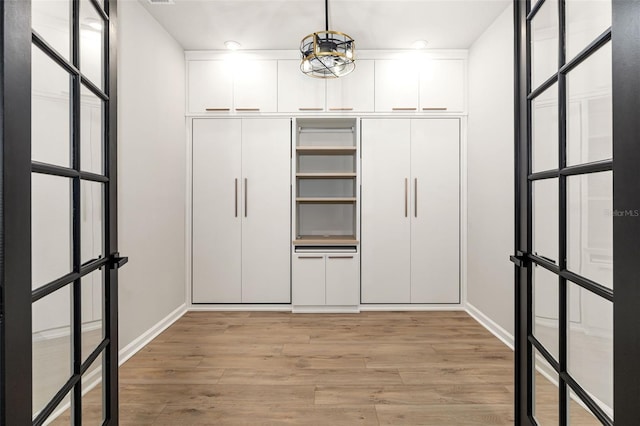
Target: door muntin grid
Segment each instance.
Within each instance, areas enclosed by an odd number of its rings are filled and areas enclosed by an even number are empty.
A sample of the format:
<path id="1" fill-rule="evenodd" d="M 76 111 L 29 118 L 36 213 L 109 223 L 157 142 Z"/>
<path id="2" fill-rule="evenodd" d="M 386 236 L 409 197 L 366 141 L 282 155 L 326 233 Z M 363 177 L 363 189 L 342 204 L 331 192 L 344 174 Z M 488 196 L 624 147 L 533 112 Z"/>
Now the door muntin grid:
<path id="1" fill-rule="evenodd" d="M 112 331 L 108 320 L 112 309 L 109 228 L 110 219 L 109 134 L 110 89 L 109 48 L 109 1 L 81 0 L 55 1 L 32 0 L 32 51 L 35 58 L 32 65 L 32 122 L 40 137 L 34 140 L 32 171 L 34 182 L 42 182 L 34 196 L 32 215 L 34 228 L 33 233 L 56 249 L 41 257 L 50 263 L 34 262 L 34 279 L 32 292 L 34 369 L 32 418 L 34 424 L 42 424 L 69 402 L 71 422 L 81 425 L 83 409 L 82 399 L 83 385 L 102 376 L 103 421 L 109 418 L 108 393 L 112 391 L 107 356 Z M 60 78 L 42 75 L 42 62 Z M 61 352 L 65 354 L 57 365 L 54 354 Z M 48 136 L 45 128 L 60 129 Z M 49 266 L 49 274 L 35 269 Z M 36 254 L 39 247 L 35 238 L 32 242 Z M 52 191 L 52 181 L 57 183 L 58 192 Z"/>
<path id="2" fill-rule="evenodd" d="M 590 25 L 579 27 L 580 20 L 566 14 L 580 11 L 580 2 L 565 0 L 540 0 L 534 4 L 527 2 L 527 95 L 529 225 L 528 236 L 531 269 L 527 282 L 529 296 L 528 321 L 528 411 L 530 422 L 546 424 L 543 420 L 556 419 L 561 424 L 568 424 L 570 410 L 572 419 L 579 419 L 579 409 L 583 409 L 596 423 L 609 424 L 613 423 L 612 374 L 613 291 L 612 286 L 612 226 L 612 188 L 607 178 L 612 172 L 610 124 L 606 119 L 611 117 L 611 20 L 598 16 Z M 593 306 L 599 306 L 601 331 L 604 336 L 603 352 L 609 359 L 601 365 L 610 379 L 605 391 L 589 382 L 588 375 L 576 360 L 576 346 L 580 341 L 577 324 L 592 321 Z M 585 245 L 575 241 L 584 235 L 585 226 L 575 224 L 577 218 L 606 229 L 598 235 L 587 234 L 587 249 L 594 240 L 600 245 L 588 260 L 597 260 L 611 269 L 611 274 L 596 274 L 581 267 Z M 541 410 L 535 399 L 543 369 L 540 365 L 547 366 L 546 377 L 556 384 L 558 395 L 555 409 Z M 601 115 L 608 130 L 589 139 L 591 129 L 576 125 L 590 106 Z M 544 115 L 552 125 L 557 123 L 557 136 L 551 135 L 552 141 L 535 139 L 545 126 L 534 121 Z M 536 196 L 536 188 L 550 181 L 557 181 L 557 199 L 555 204 L 549 196 Z M 581 81 L 579 77 L 597 60 L 600 72 Z M 549 41 L 557 43 L 552 50 L 558 56 L 549 58 L 539 53 Z M 554 248 L 548 241 L 536 244 L 542 238 L 535 233 L 540 227 L 547 238 L 556 231 Z M 548 110 L 555 105 L 544 98 L 558 99 L 555 123 Z M 585 144 L 580 141 L 580 134 L 587 134 L 589 152 L 580 156 Z M 541 152 L 556 159 L 555 167 L 547 161 L 544 167 L 535 166 L 546 160 Z M 612 10 L 609 3 L 589 8 L 599 12 Z M 533 278 L 539 275 L 547 277 L 542 285 Z M 558 59 L 553 73 L 544 73 Z M 586 343 L 588 349 L 596 348 L 593 339 Z M 535 64 L 536 60 L 547 60 L 546 65 Z M 587 93 L 580 94 L 576 88 L 581 86 Z M 591 195 L 583 186 L 594 188 Z M 555 143 L 557 152 L 548 151 Z M 540 207 L 536 202 L 550 205 Z M 547 306 L 550 298 L 554 306 Z M 556 91 L 552 97 L 548 91 Z M 549 221 L 558 225 L 550 226 Z"/>

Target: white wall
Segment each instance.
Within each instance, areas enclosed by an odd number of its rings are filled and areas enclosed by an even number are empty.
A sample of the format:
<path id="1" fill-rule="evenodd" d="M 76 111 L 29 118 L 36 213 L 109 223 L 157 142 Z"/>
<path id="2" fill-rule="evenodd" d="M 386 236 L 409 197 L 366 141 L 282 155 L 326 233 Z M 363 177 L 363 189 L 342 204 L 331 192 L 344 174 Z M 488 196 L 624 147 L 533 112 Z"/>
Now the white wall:
<path id="1" fill-rule="evenodd" d="M 124 347 L 151 328 L 172 312 L 185 303 L 185 191 L 184 64 L 183 49 L 148 13 L 137 1 L 120 1 L 119 5 L 118 108 L 119 225 L 119 250 L 131 260 L 120 272 L 119 296 L 120 348 Z"/>
<path id="2" fill-rule="evenodd" d="M 511 4 L 471 47 L 469 58 L 468 174 L 468 224 L 467 299 L 470 304 L 509 334 L 513 336 L 513 286 L 514 267 L 508 260 L 513 250 L 513 217 L 514 213 L 513 154 L 513 9 Z"/>

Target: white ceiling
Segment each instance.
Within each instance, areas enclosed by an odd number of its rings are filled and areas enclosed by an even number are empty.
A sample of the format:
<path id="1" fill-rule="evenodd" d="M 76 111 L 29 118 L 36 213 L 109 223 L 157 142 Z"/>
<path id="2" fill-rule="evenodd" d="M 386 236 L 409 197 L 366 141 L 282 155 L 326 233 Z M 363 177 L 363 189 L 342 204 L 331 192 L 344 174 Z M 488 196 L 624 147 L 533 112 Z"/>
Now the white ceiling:
<path id="1" fill-rule="evenodd" d="M 148 0 L 139 0 L 144 6 L 186 50 L 224 49 L 225 40 L 234 40 L 240 42 L 243 49 L 255 50 L 270 49 L 298 49 L 301 38 L 310 33 L 324 29 L 324 0 L 177 0 L 171 5 L 150 4 Z M 468 48 L 507 6 L 511 0 L 329 0 L 329 29 L 347 33 L 354 38 L 359 49 L 409 49 L 414 41 L 422 39 L 428 40 L 430 48 Z"/>

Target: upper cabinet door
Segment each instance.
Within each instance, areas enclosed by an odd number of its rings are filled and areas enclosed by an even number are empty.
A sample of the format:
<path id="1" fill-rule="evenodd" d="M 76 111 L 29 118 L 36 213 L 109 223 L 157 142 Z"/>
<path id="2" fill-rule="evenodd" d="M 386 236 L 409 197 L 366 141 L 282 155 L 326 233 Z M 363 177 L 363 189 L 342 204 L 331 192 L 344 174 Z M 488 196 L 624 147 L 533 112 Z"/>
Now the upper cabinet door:
<path id="1" fill-rule="evenodd" d="M 233 74 L 229 62 L 218 60 L 209 60 L 199 61 L 188 61 L 188 113 L 203 113 L 208 111 L 219 112 L 224 112 L 231 111 L 232 106 Z"/>
<path id="2" fill-rule="evenodd" d="M 330 112 L 347 112 L 351 111 L 366 112 L 370 112 L 374 111 L 374 60 L 357 60 L 355 70 L 347 76 L 335 79 L 329 79 L 326 81 L 327 89 L 327 110 Z"/>
<path id="3" fill-rule="evenodd" d="M 424 112 L 435 111 L 460 112 L 465 111 L 465 62 L 461 59 L 435 59 L 424 63 L 420 73 L 420 110 Z"/>
<path id="4" fill-rule="evenodd" d="M 277 112 L 277 61 L 273 60 L 249 60 L 243 62 L 236 69 L 234 73 L 234 110 L 239 113 L 246 112 Z"/>
<path id="5" fill-rule="evenodd" d="M 278 60 L 278 112 L 311 112 L 324 111 L 325 107 L 325 82 L 323 79 L 313 78 L 302 73 L 299 67 L 301 61 L 297 60 Z"/>
<path id="6" fill-rule="evenodd" d="M 400 59 L 392 60 L 375 60 L 375 111 L 380 112 L 399 111 L 410 112 L 417 111 L 418 107 L 419 79 L 419 72 L 416 64 L 410 60 Z"/>

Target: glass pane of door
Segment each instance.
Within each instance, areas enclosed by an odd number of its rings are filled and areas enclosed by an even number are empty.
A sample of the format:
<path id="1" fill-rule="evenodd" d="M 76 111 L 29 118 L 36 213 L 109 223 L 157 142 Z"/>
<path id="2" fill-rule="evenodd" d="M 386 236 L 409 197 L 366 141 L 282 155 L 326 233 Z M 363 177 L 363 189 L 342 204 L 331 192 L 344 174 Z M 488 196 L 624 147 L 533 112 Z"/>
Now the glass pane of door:
<path id="1" fill-rule="evenodd" d="M 611 0 L 546 0 L 519 12 L 530 37 L 522 43 L 526 51 L 522 58 L 528 74 L 521 84 L 521 107 L 526 109 L 527 122 L 521 124 L 527 170 L 520 190 L 527 191 L 526 215 L 521 216 L 519 237 L 527 243 L 531 270 L 520 269 L 519 279 L 527 284 L 521 291 L 527 296 L 517 305 L 521 312 L 526 312 L 526 329 L 520 330 L 536 348 L 523 369 L 535 373 L 525 379 L 527 399 L 518 403 L 524 404 L 527 416 L 533 416 L 539 424 L 564 424 L 567 418 L 589 425 L 596 415 L 599 419 L 613 418 L 613 218 L 620 213 L 613 210 L 613 140 L 611 10 Z M 542 357 L 543 353 L 554 363 L 550 364 Z"/>

